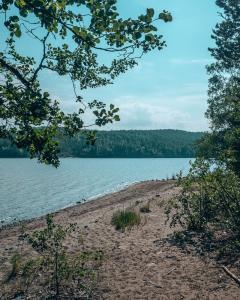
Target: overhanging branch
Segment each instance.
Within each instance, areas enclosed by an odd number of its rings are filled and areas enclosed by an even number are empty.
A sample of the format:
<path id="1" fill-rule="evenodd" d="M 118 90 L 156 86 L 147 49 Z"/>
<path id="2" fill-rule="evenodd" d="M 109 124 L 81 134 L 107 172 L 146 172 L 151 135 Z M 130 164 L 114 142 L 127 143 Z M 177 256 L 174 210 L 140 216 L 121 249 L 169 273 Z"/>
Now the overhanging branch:
<path id="1" fill-rule="evenodd" d="M 28 88 L 30 88 L 30 82 L 24 78 L 24 76 L 17 70 L 19 69 L 17 69 L 10 64 L 6 62 L 3 58 L 0 57 L 0 65 L 5 69 L 9 71 L 16 76 L 18 80 Z"/>

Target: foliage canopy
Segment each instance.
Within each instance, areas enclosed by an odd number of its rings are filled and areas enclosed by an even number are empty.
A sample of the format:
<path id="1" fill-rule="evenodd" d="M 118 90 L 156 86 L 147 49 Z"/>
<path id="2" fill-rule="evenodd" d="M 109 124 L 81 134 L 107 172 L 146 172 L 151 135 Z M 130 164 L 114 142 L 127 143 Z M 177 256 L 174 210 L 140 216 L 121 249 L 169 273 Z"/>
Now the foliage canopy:
<path id="1" fill-rule="evenodd" d="M 172 224 L 180 223 L 188 228 L 195 229 L 220 229 L 226 234 L 230 234 L 239 241 L 240 217 L 240 115 L 240 43 L 240 3 L 236 0 L 217 0 L 216 3 L 221 10 L 220 15 L 222 18 L 213 31 L 212 37 L 215 42 L 215 47 L 209 49 L 214 61 L 211 65 L 207 66 L 207 70 L 209 74 L 208 105 L 208 109 L 206 115 L 210 121 L 211 127 L 211 131 L 201 140 L 198 159 L 193 163 L 187 178 L 180 176 L 179 183 L 182 189 L 180 195 L 172 205 L 174 212 L 172 216 Z"/>
<path id="2" fill-rule="evenodd" d="M 87 109 L 92 110 L 95 120 L 93 124 L 101 126 L 114 121 L 119 121 L 118 110 L 113 104 L 108 109 L 103 102 L 95 99 L 89 103 L 85 102 L 80 94 L 81 89 L 94 88 L 111 84 L 115 78 L 137 64 L 137 59 L 146 53 L 156 48 L 160 50 L 166 45 L 162 35 L 158 34 L 158 28 L 153 24 L 160 20 L 167 22 L 172 20 L 171 14 L 167 10 L 156 15 L 153 9 L 149 8 L 146 12 L 135 19 L 130 18 L 124 19 L 119 16 L 117 5 L 117 0 L 101 0 L 97 1 L 89 0 L 3 0 L 0 5 L 1 20 L 4 33 L 2 38 L 6 37 L 0 50 L 0 137 L 9 139 L 18 147 L 27 149 L 32 158 L 37 156 L 40 161 L 58 166 L 59 162 L 58 155 L 59 150 L 56 138 L 56 132 L 59 127 L 63 127 L 68 135 L 73 135 L 92 124 L 85 124 L 83 116 Z M 40 73 L 46 71 L 59 76 L 65 76 L 71 80 L 76 100 L 79 105 L 78 111 L 70 114 L 63 112 L 58 101 L 43 89 L 39 80 Z M 27 37 L 31 38 L 41 46 L 41 55 L 32 50 L 31 55 L 22 52 L 19 46 L 19 40 L 23 40 Z M 101 63 L 101 52 L 109 54 L 110 64 Z"/>
<path id="3" fill-rule="evenodd" d="M 208 109 L 206 115 L 210 121 L 212 132 L 207 138 L 204 149 L 211 147 L 211 154 L 217 161 L 225 164 L 235 172 L 240 173 L 240 47 L 239 43 L 240 37 L 240 6 L 239 1 L 231 0 L 219 0 L 215 2 L 222 10 L 221 16 L 223 20 L 217 24 L 212 36 L 215 42 L 216 47 L 208 49 L 215 61 L 207 67 L 208 72 L 210 76 L 209 81 L 209 90 Z"/>

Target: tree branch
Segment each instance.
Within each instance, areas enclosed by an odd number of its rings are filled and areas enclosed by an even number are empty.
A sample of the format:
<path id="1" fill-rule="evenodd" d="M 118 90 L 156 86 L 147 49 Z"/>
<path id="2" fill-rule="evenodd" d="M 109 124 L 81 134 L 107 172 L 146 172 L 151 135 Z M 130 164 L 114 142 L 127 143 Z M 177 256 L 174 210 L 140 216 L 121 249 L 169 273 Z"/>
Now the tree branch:
<path id="1" fill-rule="evenodd" d="M 28 88 L 30 88 L 30 82 L 24 78 L 24 77 L 18 70 L 8 63 L 2 58 L 0 58 L 0 65 L 7 70 L 14 74 L 18 79 L 20 81 Z"/>
<path id="2" fill-rule="evenodd" d="M 71 28 L 68 24 L 61 20 L 61 18 L 51 13 L 47 10 L 43 10 L 42 8 L 41 12 L 44 14 L 46 14 L 51 17 L 58 22 L 64 27 L 71 32 L 85 43 L 92 47 L 93 48 L 97 50 L 100 50 L 108 52 L 120 52 L 125 51 L 130 48 L 134 48 L 134 44 L 130 45 L 120 48 L 106 48 L 93 46 L 91 45 L 84 39 Z M 29 6 L 33 9 L 36 8 L 31 4 L 29 2 Z"/>
<path id="3" fill-rule="evenodd" d="M 133 45 L 129 45 L 124 47 L 123 47 L 119 49 L 117 48 L 106 48 L 93 46 L 91 47 L 97 50 L 100 50 L 108 52 L 120 52 L 125 51 L 130 48 L 132 48 L 135 46 Z M 73 30 L 70 26 L 65 23 L 59 18 L 57 18 L 53 15 L 50 15 L 55 19 L 64 27 L 73 33 L 73 34 L 79 38 L 84 42 L 90 46 L 90 44 Z"/>
<path id="4" fill-rule="evenodd" d="M 42 41 L 43 45 L 43 55 L 38 67 L 37 68 L 34 73 L 32 77 L 31 82 L 34 82 L 36 79 L 38 72 L 42 69 L 44 61 L 46 58 L 46 41 L 50 33 L 51 32 L 48 32 L 45 37 L 44 37 Z"/>

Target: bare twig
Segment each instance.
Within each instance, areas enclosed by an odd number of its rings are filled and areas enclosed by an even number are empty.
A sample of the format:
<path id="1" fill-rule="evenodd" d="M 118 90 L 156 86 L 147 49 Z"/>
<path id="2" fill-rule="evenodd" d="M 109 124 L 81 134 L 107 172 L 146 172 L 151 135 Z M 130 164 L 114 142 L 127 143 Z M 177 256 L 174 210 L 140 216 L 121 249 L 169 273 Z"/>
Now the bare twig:
<path id="1" fill-rule="evenodd" d="M 222 267 L 226 273 L 227 274 L 237 283 L 240 285 L 240 279 L 234 274 L 230 271 L 229 271 L 227 267 L 224 266 Z"/>
<path id="2" fill-rule="evenodd" d="M 147 279 L 142 280 L 144 281 L 151 284 L 152 285 L 157 288 L 161 288 L 163 287 Z"/>
<path id="3" fill-rule="evenodd" d="M 164 276 L 168 275 L 176 269 L 176 267 L 173 268 L 167 272 Z"/>

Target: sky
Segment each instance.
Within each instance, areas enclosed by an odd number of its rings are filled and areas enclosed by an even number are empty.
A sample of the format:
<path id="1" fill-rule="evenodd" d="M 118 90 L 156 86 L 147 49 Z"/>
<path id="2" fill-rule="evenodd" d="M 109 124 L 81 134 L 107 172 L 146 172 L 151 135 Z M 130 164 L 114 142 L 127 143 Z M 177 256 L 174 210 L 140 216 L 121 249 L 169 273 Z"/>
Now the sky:
<path id="1" fill-rule="evenodd" d="M 120 115 L 121 121 L 108 126 L 102 129 L 177 129 L 192 131 L 208 131 L 208 122 L 204 116 L 207 106 L 207 85 L 208 77 L 204 67 L 212 61 L 207 48 L 214 45 L 210 35 L 219 19 L 218 10 L 214 0 L 118 0 L 118 6 L 120 14 L 123 18 L 128 17 L 136 17 L 145 12 L 147 7 L 153 7 L 157 13 L 164 9 L 170 11 L 173 17 L 173 22 L 169 23 L 159 22 L 159 33 L 163 35 L 168 47 L 161 51 L 156 50 L 144 56 L 139 62 L 138 66 L 117 78 L 113 84 L 105 87 L 84 91 L 83 95 L 87 100 L 98 99 L 108 104 L 112 103 L 120 108 Z M 71 82 L 65 78 L 56 77 L 46 71 L 40 78 L 42 87 L 50 92 L 53 97 L 60 99 L 62 107 L 65 112 L 72 112 L 76 106 Z M 32 50 L 30 43 L 21 44 L 23 50 Z M 87 120 L 91 123 L 90 116 L 86 115 Z"/>

